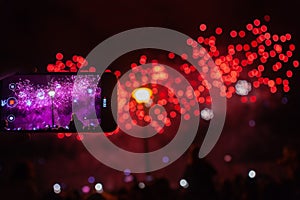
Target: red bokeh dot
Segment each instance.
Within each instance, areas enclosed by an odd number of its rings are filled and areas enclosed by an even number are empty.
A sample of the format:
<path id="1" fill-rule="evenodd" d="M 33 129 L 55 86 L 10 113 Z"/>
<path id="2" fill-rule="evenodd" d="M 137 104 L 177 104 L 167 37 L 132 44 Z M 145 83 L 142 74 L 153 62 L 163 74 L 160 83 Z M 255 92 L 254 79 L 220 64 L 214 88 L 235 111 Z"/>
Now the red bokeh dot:
<path id="1" fill-rule="evenodd" d="M 272 93 L 276 93 L 277 89 L 274 85 L 273 87 L 270 88 L 270 92 Z"/>
<path id="2" fill-rule="evenodd" d="M 263 65 L 259 65 L 258 68 L 259 71 L 264 71 L 264 66 Z"/>
<path id="3" fill-rule="evenodd" d="M 282 79 L 279 77 L 277 77 L 275 81 L 277 85 L 280 85 L 282 83 Z"/>
<path id="4" fill-rule="evenodd" d="M 257 99 L 256 96 L 251 96 L 250 98 L 250 102 L 254 103 L 254 101 L 255 103 Z"/>
<path id="5" fill-rule="evenodd" d="M 240 38 L 244 38 L 246 34 L 245 31 L 239 31 L 239 36 Z"/>
<path id="6" fill-rule="evenodd" d="M 269 15 L 265 15 L 264 18 L 265 21 L 268 22 L 270 21 L 270 16 Z"/>
<path id="7" fill-rule="evenodd" d="M 96 68 L 92 66 L 89 68 L 89 72 L 96 72 Z"/>
<path id="8" fill-rule="evenodd" d="M 271 50 L 270 53 L 270 57 L 275 57 L 276 56 L 276 52 L 273 50 Z"/>
<path id="9" fill-rule="evenodd" d="M 222 33 L 222 28 L 219 27 L 215 29 L 217 30 L 215 31 L 217 35 L 221 35 Z"/>
<path id="10" fill-rule="evenodd" d="M 207 27 L 205 24 L 201 24 L 199 27 L 199 28 L 201 31 L 205 31 Z"/>
<path id="11" fill-rule="evenodd" d="M 47 71 L 49 72 L 53 72 L 54 70 L 54 65 L 52 64 L 48 64 L 47 67 Z"/>
<path id="12" fill-rule="evenodd" d="M 268 31 L 267 30 L 267 26 L 263 25 L 261 27 L 261 31 L 264 32 Z"/>
<path id="13" fill-rule="evenodd" d="M 260 20 L 259 19 L 255 19 L 253 23 L 254 23 L 255 26 L 259 26 L 260 24 Z"/>
<path id="14" fill-rule="evenodd" d="M 121 76 L 121 72 L 118 70 L 117 69 L 114 73 L 116 77 L 120 77 Z"/>
<path id="15" fill-rule="evenodd" d="M 234 30 L 233 29 L 230 33 L 230 36 L 233 38 L 237 37 L 237 32 Z"/>
<path id="16" fill-rule="evenodd" d="M 289 40 L 287 41 L 291 40 L 292 37 L 291 34 L 287 33 L 286 36 L 285 34 L 286 40 Z"/>
<path id="17" fill-rule="evenodd" d="M 243 49 L 244 47 L 244 51 L 249 51 L 250 50 L 250 46 L 248 44 L 244 44 Z"/>
<path id="18" fill-rule="evenodd" d="M 286 73 L 287 77 L 292 77 L 293 76 L 293 72 L 290 70 L 289 69 Z"/>
<path id="19" fill-rule="evenodd" d="M 241 44 L 237 44 L 236 47 L 237 52 L 238 51 L 242 51 L 243 50 L 243 46 Z"/>
<path id="20" fill-rule="evenodd" d="M 279 36 L 275 34 L 272 36 L 273 41 L 277 42 L 279 40 Z"/>
<path id="21" fill-rule="evenodd" d="M 266 47 L 267 46 L 271 46 L 272 45 L 272 41 L 269 39 L 265 40 Z"/>
<path id="22" fill-rule="evenodd" d="M 171 52 L 168 54 L 169 59 L 174 59 L 175 58 L 175 54 Z"/>
<path id="23" fill-rule="evenodd" d="M 56 56 L 57 61 L 58 60 L 62 60 L 63 58 L 63 54 L 61 53 L 57 53 Z"/>
<path id="24" fill-rule="evenodd" d="M 293 63 L 293 65 L 295 68 L 299 67 L 299 61 L 298 60 L 294 60 Z"/>
<path id="25" fill-rule="evenodd" d="M 284 86 L 283 88 L 284 92 L 289 92 L 290 88 L 289 86 Z"/>
<path id="26" fill-rule="evenodd" d="M 59 133 L 58 132 L 57 137 L 60 139 L 64 138 L 65 134 L 64 136 L 64 133 Z"/>
<path id="27" fill-rule="evenodd" d="M 187 60 L 188 59 L 188 55 L 185 53 L 184 52 L 181 56 L 181 57 L 183 60 Z"/>
<path id="28" fill-rule="evenodd" d="M 282 35 L 281 37 L 280 35 L 280 41 L 284 43 L 285 41 L 286 43 L 286 36 Z"/>
<path id="29" fill-rule="evenodd" d="M 255 46 L 256 48 L 258 44 L 257 41 L 255 41 L 255 40 L 251 42 L 251 46 L 255 48 Z"/>
<path id="30" fill-rule="evenodd" d="M 246 96 L 242 96 L 244 97 L 240 97 L 242 98 L 240 99 L 242 103 L 244 103 L 248 102 L 248 98 Z"/>
<path id="31" fill-rule="evenodd" d="M 293 51 L 295 50 L 295 45 L 294 44 L 290 44 L 289 47 L 290 50 Z"/>
<path id="32" fill-rule="evenodd" d="M 252 31 L 253 27 L 253 25 L 252 24 L 248 24 L 247 23 L 246 28 L 248 31 Z"/>
<path id="33" fill-rule="evenodd" d="M 257 28 L 253 28 L 252 32 L 255 36 L 256 35 L 260 33 L 260 30 Z"/>

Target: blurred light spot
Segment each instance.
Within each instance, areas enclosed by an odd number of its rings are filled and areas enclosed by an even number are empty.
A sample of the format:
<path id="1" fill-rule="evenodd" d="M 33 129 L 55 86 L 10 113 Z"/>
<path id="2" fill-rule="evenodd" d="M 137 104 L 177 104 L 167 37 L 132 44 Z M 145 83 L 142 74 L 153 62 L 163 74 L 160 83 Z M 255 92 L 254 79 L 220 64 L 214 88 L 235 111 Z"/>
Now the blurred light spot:
<path id="1" fill-rule="evenodd" d="M 213 118 L 214 116 L 213 111 L 211 109 L 205 108 L 203 110 L 202 109 L 200 114 L 202 119 L 207 120 L 209 120 Z"/>
<path id="2" fill-rule="evenodd" d="M 231 162 L 232 158 L 232 156 L 228 154 L 227 153 L 224 157 L 224 161 L 227 162 Z"/>
<path id="3" fill-rule="evenodd" d="M 168 156 L 164 156 L 162 159 L 163 163 L 168 163 L 170 161 Z"/>
<path id="4" fill-rule="evenodd" d="M 207 27 L 205 24 L 201 24 L 199 27 L 199 28 L 201 31 L 205 31 Z"/>
<path id="5" fill-rule="evenodd" d="M 60 184 L 57 183 L 53 185 L 53 189 L 54 193 L 59 194 L 61 192 L 61 188 Z"/>
<path id="6" fill-rule="evenodd" d="M 179 183 L 181 187 L 186 188 L 190 187 L 189 186 L 188 182 L 184 179 L 181 179 Z"/>
<path id="7" fill-rule="evenodd" d="M 132 97 L 138 102 L 136 103 L 148 103 L 150 101 L 152 93 L 152 92 L 153 91 L 148 88 L 139 88 L 135 89 L 132 93 Z"/>
<path id="8" fill-rule="evenodd" d="M 96 185 L 95 183 L 95 190 L 99 193 L 103 192 L 103 185 L 101 183 L 97 183 Z"/>
<path id="9" fill-rule="evenodd" d="M 134 179 L 132 175 L 127 175 L 129 176 L 125 176 L 124 181 L 124 182 L 128 183 L 133 181 L 133 179 Z"/>
<path id="10" fill-rule="evenodd" d="M 288 102 L 288 98 L 287 97 L 283 97 L 282 100 L 282 104 L 287 104 Z"/>
<path id="11" fill-rule="evenodd" d="M 245 80 L 240 80 L 236 83 L 235 87 L 236 91 L 236 93 L 239 95 L 243 96 L 248 95 L 248 94 L 251 90 L 251 84 Z"/>
<path id="12" fill-rule="evenodd" d="M 251 120 L 250 119 L 249 124 L 250 127 L 254 127 L 256 124 L 257 123 L 253 120 Z"/>
<path id="13" fill-rule="evenodd" d="M 253 178 L 251 179 L 255 178 L 256 174 L 257 173 L 253 170 L 250 170 L 248 174 L 249 178 Z"/>
<path id="14" fill-rule="evenodd" d="M 145 183 L 141 182 L 138 184 L 138 186 L 140 189 L 144 189 L 145 187 Z"/>
<path id="15" fill-rule="evenodd" d="M 127 176 L 129 176 L 131 174 L 131 170 L 129 169 L 125 169 L 124 171 L 124 175 Z"/>
<path id="16" fill-rule="evenodd" d="M 90 187 L 88 186 L 83 186 L 82 188 L 82 192 L 85 193 L 89 193 L 90 191 Z"/>
<path id="17" fill-rule="evenodd" d="M 88 182 L 92 184 L 93 183 L 95 182 L 95 178 L 92 176 L 91 175 L 88 179 Z"/>

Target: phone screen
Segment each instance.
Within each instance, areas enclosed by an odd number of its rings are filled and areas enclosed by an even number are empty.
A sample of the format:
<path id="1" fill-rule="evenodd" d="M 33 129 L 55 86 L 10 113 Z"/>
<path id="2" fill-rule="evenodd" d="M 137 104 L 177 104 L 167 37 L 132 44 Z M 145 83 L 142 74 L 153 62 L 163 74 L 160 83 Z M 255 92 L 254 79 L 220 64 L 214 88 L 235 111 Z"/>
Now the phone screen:
<path id="1" fill-rule="evenodd" d="M 11 131 L 62 131 L 71 132 L 76 131 L 71 128 L 71 122 L 74 117 L 72 113 L 76 112 L 76 120 L 80 121 L 82 125 L 82 130 L 91 131 L 95 130 L 95 125 L 101 123 L 101 118 L 105 117 L 101 112 L 102 108 L 107 108 L 110 95 L 103 97 L 102 92 L 110 94 L 111 92 L 104 89 L 105 83 L 100 84 L 100 78 L 105 77 L 106 72 L 102 76 L 94 74 L 66 74 L 58 73 L 56 74 L 41 74 L 15 75 L 6 78 L 1 81 L 1 122 L 2 130 Z M 73 88 L 75 79 L 80 82 L 79 87 Z M 104 131 L 112 131 L 115 127 L 104 128 Z M 96 110 L 96 118 L 91 113 L 92 110 Z M 97 88 L 91 88 L 91 85 L 97 85 Z"/>

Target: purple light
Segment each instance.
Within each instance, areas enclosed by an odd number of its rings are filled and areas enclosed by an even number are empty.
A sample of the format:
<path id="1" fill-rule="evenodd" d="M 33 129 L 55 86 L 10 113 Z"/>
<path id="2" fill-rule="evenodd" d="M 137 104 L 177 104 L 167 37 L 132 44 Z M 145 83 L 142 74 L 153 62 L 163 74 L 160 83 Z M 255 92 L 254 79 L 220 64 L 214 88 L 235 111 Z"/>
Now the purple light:
<path id="1" fill-rule="evenodd" d="M 88 182 L 92 184 L 93 183 L 95 182 L 95 178 L 92 176 L 91 175 L 88 179 Z"/>
<path id="2" fill-rule="evenodd" d="M 170 161 L 168 156 L 164 156 L 162 159 L 163 163 L 168 163 Z"/>
<path id="3" fill-rule="evenodd" d="M 7 98 L 9 97 L 5 106 L 4 104 L 4 116 L 8 117 L 13 111 L 15 118 L 10 120 L 12 128 L 20 127 L 24 130 L 31 130 L 35 127 L 45 128 L 47 124 L 52 124 L 52 99 L 53 97 L 53 105 L 55 124 L 58 127 L 66 127 L 70 122 L 72 110 L 77 113 L 78 118 L 82 121 L 85 126 L 89 124 L 99 124 L 98 119 L 90 119 L 89 116 L 89 110 L 95 109 L 95 104 L 88 105 L 84 102 L 92 102 L 92 99 L 100 96 L 101 88 L 92 89 L 90 85 L 97 85 L 99 81 L 99 75 L 81 75 L 77 77 L 74 75 L 54 75 L 56 76 L 48 75 L 44 76 L 27 75 L 11 77 L 7 81 L 7 88 L 13 80 L 16 89 L 7 91 Z M 73 89 L 75 79 L 79 82 L 78 87 Z M 52 97 L 48 95 L 51 90 L 56 94 Z M 77 103 L 85 106 L 76 107 Z M 89 120 L 84 120 L 85 115 Z M 72 103 L 75 103 L 75 105 L 72 109 Z M 101 108 L 97 107 L 97 111 Z"/>
<path id="4" fill-rule="evenodd" d="M 249 122 L 249 126 L 252 127 L 254 127 L 256 124 L 254 120 L 250 120 Z"/>
<path id="5" fill-rule="evenodd" d="M 89 193 L 90 191 L 90 187 L 88 186 L 83 186 L 82 188 L 82 192 L 85 193 Z"/>

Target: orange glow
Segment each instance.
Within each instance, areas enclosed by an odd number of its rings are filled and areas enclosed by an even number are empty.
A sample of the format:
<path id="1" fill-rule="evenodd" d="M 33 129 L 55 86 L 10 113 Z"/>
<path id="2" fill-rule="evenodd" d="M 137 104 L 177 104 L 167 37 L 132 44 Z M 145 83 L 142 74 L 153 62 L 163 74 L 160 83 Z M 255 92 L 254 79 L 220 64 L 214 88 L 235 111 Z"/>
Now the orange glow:
<path id="1" fill-rule="evenodd" d="M 275 84 L 274 80 L 269 80 L 268 82 L 268 86 L 271 87 L 273 87 Z"/>

